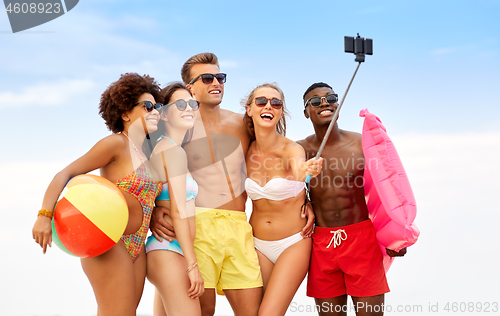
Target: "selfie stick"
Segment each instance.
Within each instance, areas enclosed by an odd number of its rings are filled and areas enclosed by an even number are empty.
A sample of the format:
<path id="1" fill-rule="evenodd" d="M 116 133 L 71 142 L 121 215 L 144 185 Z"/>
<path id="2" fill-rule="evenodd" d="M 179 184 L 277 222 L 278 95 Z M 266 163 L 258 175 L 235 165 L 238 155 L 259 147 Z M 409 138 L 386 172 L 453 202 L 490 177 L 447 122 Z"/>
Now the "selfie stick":
<path id="1" fill-rule="evenodd" d="M 355 60 L 358 64 L 339 105 L 336 110 L 327 130 L 319 149 L 314 159 L 316 160 L 320 157 L 323 150 L 326 144 L 328 138 L 339 115 L 339 112 L 344 102 L 346 96 L 358 70 L 361 64 L 365 59 L 365 54 L 372 55 L 372 39 L 361 38 L 358 33 L 356 38 L 344 36 L 344 40 L 345 48 L 345 52 L 353 52 L 356 56 Z M 309 183 L 313 175 L 307 175 L 305 182 Z"/>

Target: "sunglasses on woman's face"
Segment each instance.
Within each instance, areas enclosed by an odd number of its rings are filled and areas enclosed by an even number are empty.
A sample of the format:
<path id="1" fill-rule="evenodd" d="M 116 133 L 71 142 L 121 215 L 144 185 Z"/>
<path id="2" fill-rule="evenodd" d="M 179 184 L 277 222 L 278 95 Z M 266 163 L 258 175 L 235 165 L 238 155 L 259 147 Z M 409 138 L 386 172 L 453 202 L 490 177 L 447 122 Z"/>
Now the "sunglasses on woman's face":
<path id="1" fill-rule="evenodd" d="M 206 84 L 210 84 L 212 83 L 214 78 L 216 78 L 219 83 L 220 84 L 224 84 L 226 81 L 226 76 L 228 76 L 224 73 L 220 73 L 216 74 L 204 73 L 206 74 L 201 74 L 197 76 L 189 82 L 189 84 L 193 84 L 197 79 L 201 77 L 203 83 Z"/>
<path id="2" fill-rule="evenodd" d="M 305 107 L 310 101 L 311 106 L 315 107 L 319 107 L 322 104 L 323 100 L 323 99 L 329 104 L 335 104 L 338 100 L 338 95 L 336 94 L 329 94 L 329 95 L 322 97 L 315 97 L 309 98 L 305 103 Z"/>
<path id="3" fill-rule="evenodd" d="M 165 109 L 174 104 L 175 104 L 177 108 L 179 111 L 183 111 L 186 110 L 188 103 L 189 105 L 193 111 L 197 111 L 199 108 L 199 106 L 200 102 L 196 100 L 192 99 L 186 102 L 185 100 L 181 99 L 180 99 L 165 106 Z"/>
<path id="4" fill-rule="evenodd" d="M 150 101 L 143 101 L 133 105 L 136 106 L 140 104 L 144 103 L 146 109 L 148 113 L 155 109 L 159 112 L 161 113 L 161 112 L 163 105 L 162 103 L 158 103 L 154 104 Z"/>
<path id="5" fill-rule="evenodd" d="M 255 103 L 258 107 L 262 107 L 266 106 L 269 101 L 270 103 L 270 105 L 275 109 L 281 109 L 283 105 L 283 101 L 277 98 L 273 98 L 269 99 L 265 97 L 256 97 L 255 99 Z"/>

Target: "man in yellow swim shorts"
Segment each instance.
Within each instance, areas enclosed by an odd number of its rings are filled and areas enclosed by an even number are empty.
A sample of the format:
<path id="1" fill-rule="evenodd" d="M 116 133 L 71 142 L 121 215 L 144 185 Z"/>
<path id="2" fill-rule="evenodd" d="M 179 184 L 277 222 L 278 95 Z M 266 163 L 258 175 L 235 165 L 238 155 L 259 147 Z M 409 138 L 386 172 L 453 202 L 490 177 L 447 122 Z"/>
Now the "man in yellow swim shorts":
<path id="1" fill-rule="evenodd" d="M 199 298 L 203 316 L 214 315 L 215 311 L 216 293 L 225 294 L 233 310 L 236 315 L 257 315 L 262 296 L 262 280 L 257 255 L 254 247 L 252 230 L 247 220 L 245 209 L 246 195 L 243 184 L 246 177 L 245 157 L 250 141 L 242 115 L 220 108 L 226 79 L 226 75 L 220 72 L 217 56 L 208 52 L 190 57 L 182 67 L 181 74 L 183 81 L 191 91 L 196 100 L 200 102 L 199 115 L 196 119 L 191 140 L 184 147 L 188 160 L 188 168 L 199 186 L 199 190 L 196 200 L 197 211 L 196 220 L 196 238 L 194 244 L 199 267 L 205 283 L 205 293 Z M 168 239 L 167 224 L 163 219 L 164 209 L 157 208 L 151 227 L 153 235 Z"/>

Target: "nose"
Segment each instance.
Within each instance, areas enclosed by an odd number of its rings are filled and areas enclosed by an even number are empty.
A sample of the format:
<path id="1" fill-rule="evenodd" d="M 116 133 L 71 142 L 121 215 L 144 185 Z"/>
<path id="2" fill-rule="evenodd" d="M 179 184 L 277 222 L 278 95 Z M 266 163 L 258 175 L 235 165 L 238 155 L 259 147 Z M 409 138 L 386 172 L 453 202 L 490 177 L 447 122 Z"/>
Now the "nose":
<path id="1" fill-rule="evenodd" d="M 328 103 L 326 100 L 326 97 L 321 97 L 321 101 L 320 106 L 324 106 L 329 104 Z"/>
<path id="2" fill-rule="evenodd" d="M 214 76 L 212 79 L 212 80 L 211 84 L 220 85 L 222 84 L 220 83 L 219 83 L 218 79 Z M 215 84 L 214 82 L 215 79 Z"/>
<path id="3" fill-rule="evenodd" d="M 268 99 L 264 107 L 266 109 L 270 109 L 272 108 L 271 104 L 271 100 L 269 99 Z"/>

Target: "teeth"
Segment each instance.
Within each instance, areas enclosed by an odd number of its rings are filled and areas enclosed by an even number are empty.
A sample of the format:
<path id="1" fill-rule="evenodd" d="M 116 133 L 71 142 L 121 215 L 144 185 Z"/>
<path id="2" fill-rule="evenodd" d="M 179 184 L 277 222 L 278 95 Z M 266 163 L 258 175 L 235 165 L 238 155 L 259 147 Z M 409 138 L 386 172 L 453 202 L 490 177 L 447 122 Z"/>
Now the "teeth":
<path id="1" fill-rule="evenodd" d="M 210 94 L 220 94 L 220 91 L 211 91 Z"/>
<path id="2" fill-rule="evenodd" d="M 332 113 L 333 111 L 329 109 L 326 109 L 320 112 L 321 115 L 322 113 L 328 111 L 326 112 Z"/>

